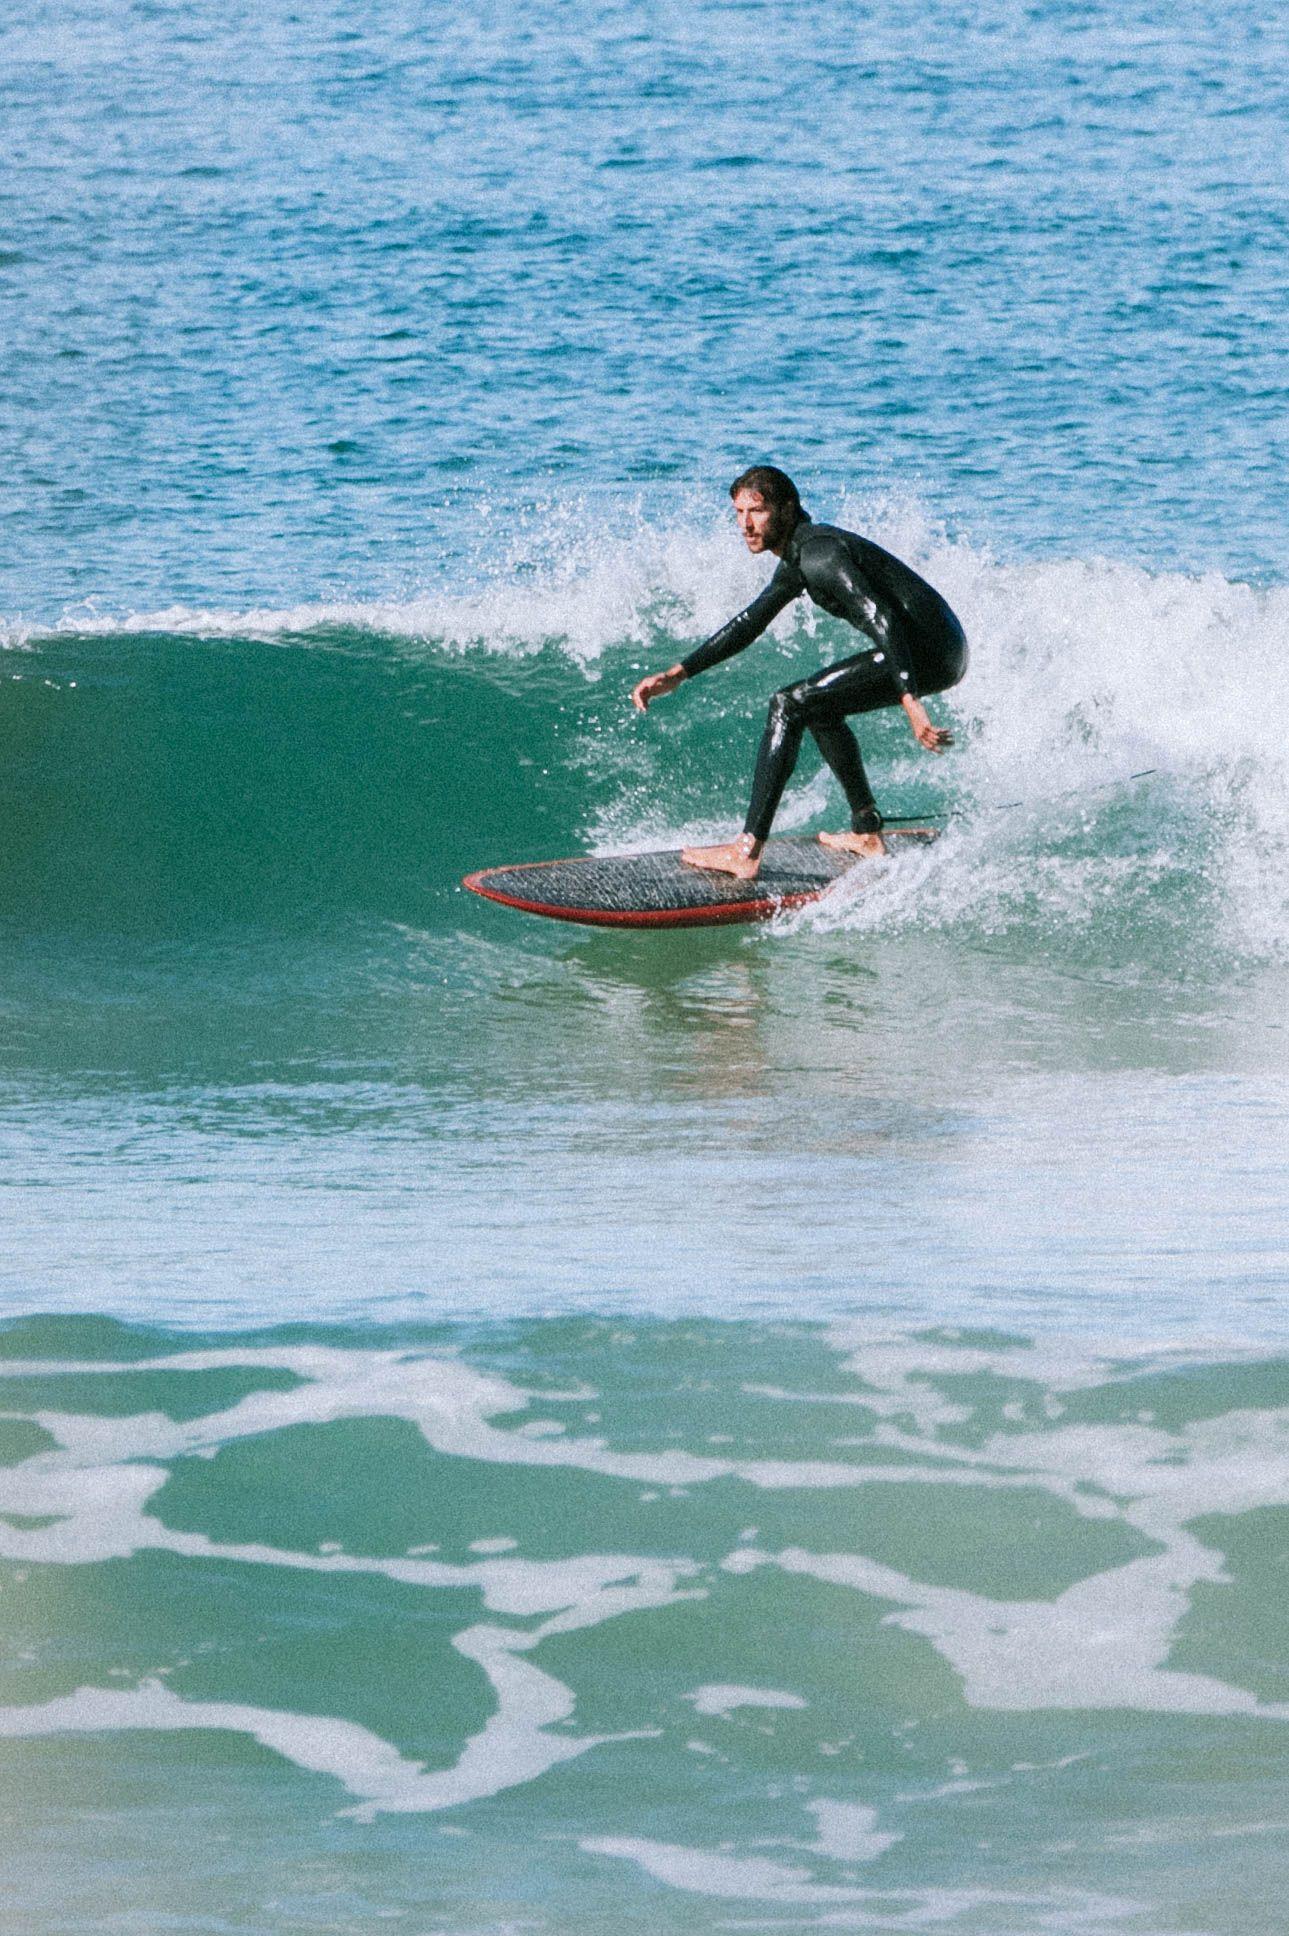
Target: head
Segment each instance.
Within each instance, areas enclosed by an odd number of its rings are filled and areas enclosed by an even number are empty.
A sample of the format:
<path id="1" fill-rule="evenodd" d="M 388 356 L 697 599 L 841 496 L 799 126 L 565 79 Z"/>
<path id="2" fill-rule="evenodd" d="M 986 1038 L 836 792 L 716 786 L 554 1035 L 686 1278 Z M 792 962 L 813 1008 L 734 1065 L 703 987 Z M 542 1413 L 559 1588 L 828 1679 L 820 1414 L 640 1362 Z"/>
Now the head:
<path id="1" fill-rule="evenodd" d="M 739 525 L 749 550 L 756 554 L 766 550 L 779 552 L 804 512 L 796 486 L 784 472 L 772 466 L 753 466 L 735 479 L 729 488 Z"/>

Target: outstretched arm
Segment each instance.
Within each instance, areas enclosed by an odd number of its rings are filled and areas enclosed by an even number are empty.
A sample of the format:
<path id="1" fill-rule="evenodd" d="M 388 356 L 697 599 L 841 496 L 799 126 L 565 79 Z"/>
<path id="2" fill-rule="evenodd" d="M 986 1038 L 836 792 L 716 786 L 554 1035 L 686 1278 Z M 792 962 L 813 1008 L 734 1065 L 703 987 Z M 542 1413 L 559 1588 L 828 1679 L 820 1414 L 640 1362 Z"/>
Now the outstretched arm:
<path id="1" fill-rule="evenodd" d="M 632 703 L 643 713 L 654 698 L 665 696 L 684 680 L 704 671 L 743 650 L 765 631 L 772 621 L 803 589 L 798 576 L 781 565 L 768 585 L 756 599 L 685 658 L 663 672 L 648 676 L 637 684 L 632 694 Z"/>
<path id="2" fill-rule="evenodd" d="M 756 599 L 680 662 L 687 677 L 691 677 L 739 653 L 763 633 L 774 619 L 804 588 L 798 573 L 782 563 L 768 584 Z"/>

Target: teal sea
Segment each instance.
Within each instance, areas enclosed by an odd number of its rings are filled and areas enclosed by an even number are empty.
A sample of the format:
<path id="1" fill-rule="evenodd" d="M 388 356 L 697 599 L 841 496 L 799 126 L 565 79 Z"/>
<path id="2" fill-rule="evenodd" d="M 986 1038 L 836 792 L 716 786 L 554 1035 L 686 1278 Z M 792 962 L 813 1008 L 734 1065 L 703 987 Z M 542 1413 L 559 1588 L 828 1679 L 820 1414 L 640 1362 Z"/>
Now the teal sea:
<path id="1" fill-rule="evenodd" d="M 1289 1846 L 1289 1003 L 1289 541 L 1284 24 L 1260 8 L 1064 0 L 508 6 L 45 0 L 0 22 L 0 514 L 0 1931 L 3 1935 L 702 1936 L 728 1931 L 933 1931 L 973 1936 L 1277 1936 Z M 932 706 L 958 744 L 929 761 L 895 713 L 863 722 L 883 807 L 941 818 L 934 847 L 854 874 L 815 907 L 756 929 L 624 935 L 531 921 L 463 892 L 465 871 L 510 860 L 666 846 L 738 827 L 768 692 L 849 647 L 838 622 L 792 607 L 754 649 L 637 718 L 627 694 L 741 607 L 765 579 L 730 522 L 727 480 L 753 459 L 786 464 L 814 513 L 869 533 L 931 577 L 971 636 L 971 675 Z M 803 758 L 781 828 L 839 825 L 827 778 Z"/>

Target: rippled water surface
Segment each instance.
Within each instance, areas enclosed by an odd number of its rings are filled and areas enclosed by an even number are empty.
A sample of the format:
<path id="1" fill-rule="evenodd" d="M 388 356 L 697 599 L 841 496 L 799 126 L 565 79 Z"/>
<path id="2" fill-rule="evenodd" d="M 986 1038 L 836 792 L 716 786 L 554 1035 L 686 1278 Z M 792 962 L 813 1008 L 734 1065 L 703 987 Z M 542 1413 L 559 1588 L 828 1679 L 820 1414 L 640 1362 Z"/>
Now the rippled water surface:
<path id="1" fill-rule="evenodd" d="M 1220 13 L 1161 4 L 839 4 L 570 5 L 546 9 L 224 1 L 197 20 L 170 4 L 41 0 L 2 30 L 0 80 L 10 154 L 0 275 L 7 338 L 0 425 L 8 449 L 0 610 L 46 616 L 63 602 L 300 596 L 437 582 L 443 550 L 478 564 L 495 556 L 500 536 L 479 514 L 558 491 L 703 488 L 766 449 L 834 491 L 866 479 L 915 491 L 952 523 L 1010 551 L 1105 552 L 1196 568 L 1278 571 L 1285 523 L 1284 342 L 1279 320 L 1289 189 L 1282 161 L 1286 27 L 1275 11 L 1238 0 Z"/>

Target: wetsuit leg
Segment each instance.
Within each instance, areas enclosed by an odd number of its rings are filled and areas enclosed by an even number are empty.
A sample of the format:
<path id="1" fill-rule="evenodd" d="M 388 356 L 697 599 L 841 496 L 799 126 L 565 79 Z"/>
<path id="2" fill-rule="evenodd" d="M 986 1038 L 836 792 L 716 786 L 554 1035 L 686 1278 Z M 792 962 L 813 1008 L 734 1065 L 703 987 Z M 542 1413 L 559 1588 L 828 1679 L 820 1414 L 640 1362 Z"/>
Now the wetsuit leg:
<path id="1" fill-rule="evenodd" d="M 855 738 L 843 724 L 845 716 L 898 704 L 899 696 L 886 654 L 870 650 L 778 691 L 772 698 L 757 761 L 745 831 L 760 841 L 767 838 L 784 790 L 796 763 L 805 730 L 814 732 L 831 766 L 833 761 L 825 745 L 840 756 L 842 767 L 833 767 L 843 781 L 854 814 L 873 815 L 875 810 Z"/>
<path id="2" fill-rule="evenodd" d="M 822 756 L 841 786 L 850 810 L 852 830 L 856 832 L 877 832 L 882 823 L 864 766 L 859 745 L 853 732 L 842 718 L 830 723 L 819 721 L 812 723 L 810 729 Z"/>

